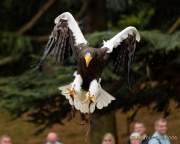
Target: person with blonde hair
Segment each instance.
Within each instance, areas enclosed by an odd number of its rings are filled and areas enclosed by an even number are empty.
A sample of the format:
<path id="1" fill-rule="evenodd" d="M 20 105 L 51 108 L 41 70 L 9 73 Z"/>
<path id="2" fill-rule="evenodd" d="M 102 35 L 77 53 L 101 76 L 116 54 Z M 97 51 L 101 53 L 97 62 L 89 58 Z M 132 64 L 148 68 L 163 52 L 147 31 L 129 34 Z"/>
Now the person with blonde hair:
<path id="1" fill-rule="evenodd" d="M 141 144 L 141 139 L 142 141 L 141 136 L 138 132 L 137 132 L 133 132 L 130 136 L 130 144 Z"/>
<path id="2" fill-rule="evenodd" d="M 0 135 L 0 144 L 12 144 L 12 141 L 10 136 L 6 135 L 2 135 L 1 137 Z"/>
<path id="3" fill-rule="evenodd" d="M 113 135 L 114 134 L 108 133 L 107 133 L 103 136 L 102 143 L 103 144 L 115 144 L 115 139 Z"/>

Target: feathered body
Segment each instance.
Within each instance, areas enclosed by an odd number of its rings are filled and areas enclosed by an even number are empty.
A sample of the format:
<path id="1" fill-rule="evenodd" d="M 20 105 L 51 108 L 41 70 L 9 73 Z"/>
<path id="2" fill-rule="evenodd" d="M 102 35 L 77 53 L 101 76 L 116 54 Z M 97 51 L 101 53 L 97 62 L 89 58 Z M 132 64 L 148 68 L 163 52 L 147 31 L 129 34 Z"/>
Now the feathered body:
<path id="1" fill-rule="evenodd" d="M 114 72 L 119 73 L 123 66 L 129 73 L 130 64 L 132 60 L 135 50 L 135 46 L 136 42 L 140 40 L 140 36 L 138 32 L 135 27 L 128 27 L 119 33 L 111 39 L 103 43 L 103 46 L 100 48 L 94 48 L 89 46 L 73 16 L 70 13 L 66 12 L 57 17 L 55 20 L 55 26 L 49 38 L 49 40 L 44 52 L 44 54 L 39 65 L 40 68 L 48 55 L 50 55 L 55 58 L 56 61 L 63 64 L 65 59 L 72 55 L 73 55 L 77 63 L 77 70 L 74 74 L 75 78 L 73 82 L 68 85 L 63 86 L 59 87 L 63 95 L 68 99 L 70 104 L 74 106 L 78 110 L 79 110 L 83 113 L 93 113 L 96 106 L 99 110 L 109 105 L 115 98 L 107 92 L 103 90 L 100 84 L 101 80 L 101 75 L 108 62 L 112 60 L 114 64 Z"/>
<path id="2" fill-rule="evenodd" d="M 84 90 L 88 90 L 90 83 L 93 79 L 95 79 L 99 80 L 101 76 L 104 67 L 107 62 L 107 58 L 105 52 L 105 50 L 101 49 L 94 48 L 90 47 L 82 47 L 80 46 L 81 51 L 79 52 L 78 56 L 79 58 L 77 62 L 77 69 L 78 73 L 79 73 L 84 81 L 83 82 L 82 87 Z M 89 64 L 88 68 L 86 65 L 86 60 L 85 62 L 84 56 L 86 52 L 90 52 L 93 58 Z"/>

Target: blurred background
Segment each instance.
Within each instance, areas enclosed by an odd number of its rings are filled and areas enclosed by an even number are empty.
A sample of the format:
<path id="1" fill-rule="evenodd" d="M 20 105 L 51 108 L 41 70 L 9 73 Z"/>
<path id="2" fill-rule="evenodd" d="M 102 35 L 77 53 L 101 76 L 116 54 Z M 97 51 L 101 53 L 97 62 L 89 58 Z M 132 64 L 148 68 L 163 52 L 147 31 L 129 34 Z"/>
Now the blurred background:
<path id="1" fill-rule="evenodd" d="M 87 127 L 87 117 L 76 112 L 75 117 L 72 117 L 71 108 L 66 99 L 61 95 L 57 88 L 62 85 L 71 82 L 75 65 L 73 61 L 67 66 L 62 66 L 55 64 L 51 61 L 46 64 L 43 72 L 39 72 L 34 69 L 39 61 L 46 43 L 54 25 L 54 18 L 63 12 L 67 11 L 71 12 L 78 22 L 85 36 L 91 45 L 95 47 L 100 47 L 103 41 L 112 37 L 118 32 L 130 25 L 134 26 L 140 31 L 141 37 L 141 41 L 137 46 L 135 57 L 131 72 L 131 80 L 132 88 L 128 89 L 126 74 L 118 76 L 114 74 L 108 66 L 105 70 L 102 76 L 102 86 L 109 92 L 116 97 L 116 101 L 112 103 L 109 107 L 95 113 L 92 117 L 91 131 L 87 142 L 91 144 L 99 144 L 105 132 L 112 132 L 115 136 L 118 144 L 122 144 L 127 143 L 128 137 L 131 130 L 131 125 L 134 120 L 140 120 L 144 122 L 147 127 L 147 130 L 150 135 L 154 130 L 153 125 L 155 119 L 161 116 L 168 118 L 169 135 L 178 137 L 180 142 L 180 38 L 180 0 L 78 0 L 1 0 L 0 5 L 0 134 L 9 134 L 12 138 L 14 143 L 21 144 L 25 143 L 30 144 L 41 144 L 45 142 L 45 137 L 48 131 L 55 131 L 58 133 L 60 140 L 66 144 L 72 144 L 85 143 Z M 179 144 L 178 140 L 174 140 L 172 144 Z"/>

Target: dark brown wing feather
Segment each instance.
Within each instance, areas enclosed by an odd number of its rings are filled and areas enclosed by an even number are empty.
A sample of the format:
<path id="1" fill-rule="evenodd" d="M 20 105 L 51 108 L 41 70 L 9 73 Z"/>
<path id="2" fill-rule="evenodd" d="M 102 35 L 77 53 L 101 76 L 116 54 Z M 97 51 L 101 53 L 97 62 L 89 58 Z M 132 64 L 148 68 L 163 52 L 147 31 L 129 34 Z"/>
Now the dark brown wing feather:
<path id="1" fill-rule="evenodd" d="M 53 57 L 57 63 L 63 64 L 65 59 L 73 54 L 74 54 L 76 58 L 77 50 L 78 50 L 77 47 L 74 46 L 74 39 L 73 35 L 71 31 L 68 27 L 67 21 L 65 20 L 60 20 L 60 22 L 54 26 L 54 28 L 50 36 L 47 44 L 45 48 L 44 53 L 38 66 L 38 69 L 41 69 L 42 65 L 47 57 L 49 55 Z"/>
<path id="2" fill-rule="evenodd" d="M 136 46 L 136 39 L 135 35 L 128 35 L 128 38 L 127 38 L 123 41 L 121 43 L 117 48 L 114 48 L 112 53 L 111 57 L 113 60 L 114 71 L 117 75 L 118 74 L 123 71 L 124 73 L 124 71 L 128 73 L 128 80 L 129 78 L 129 74 L 131 66 L 131 64 L 133 60 L 135 50 Z"/>

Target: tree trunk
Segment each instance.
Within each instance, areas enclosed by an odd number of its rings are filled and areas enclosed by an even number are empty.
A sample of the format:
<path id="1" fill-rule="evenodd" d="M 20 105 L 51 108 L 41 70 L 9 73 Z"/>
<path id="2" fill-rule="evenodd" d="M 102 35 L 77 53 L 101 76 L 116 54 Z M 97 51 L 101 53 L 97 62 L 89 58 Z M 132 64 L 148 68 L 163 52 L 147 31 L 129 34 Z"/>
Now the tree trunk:
<path id="1" fill-rule="evenodd" d="M 90 0 L 88 5 L 87 8 L 87 12 L 86 12 L 84 21 L 85 31 L 86 33 L 90 33 L 96 31 L 101 31 L 106 29 L 107 27 L 106 12 L 106 1 L 104 0 Z"/>
<path id="2" fill-rule="evenodd" d="M 111 113 L 106 114 L 102 116 L 95 114 L 92 118 L 91 128 L 90 135 L 90 144 L 101 144 L 102 139 L 105 133 L 109 132 L 112 133 L 115 137 L 116 139 L 116 125 L 115 112 L 111 112 Z"/>

